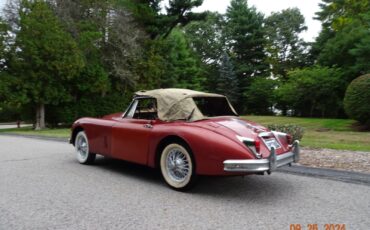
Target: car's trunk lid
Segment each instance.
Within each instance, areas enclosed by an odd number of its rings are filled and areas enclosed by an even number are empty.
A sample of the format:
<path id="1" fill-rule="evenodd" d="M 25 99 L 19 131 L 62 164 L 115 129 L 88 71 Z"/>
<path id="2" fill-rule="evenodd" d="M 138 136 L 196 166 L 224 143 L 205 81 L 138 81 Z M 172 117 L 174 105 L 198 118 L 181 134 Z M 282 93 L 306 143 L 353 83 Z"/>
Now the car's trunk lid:
<path id="1" fill-rule="evenodd" d="M 261 153 L 263 157 L 267 157 L 269 154 L 269 147 L 278 145 L 278 148 L 276 148 L 276 153 L 279 154 L 286 152 L 288 149 L 287 143 L 281 140 L 282 139 L 263 126 L 253 122 L 245 120 L 235 117 L 224 117 L 222 118 L 211 119 L 193 123 L 199 126 L 209 129 L 222 135 L 234 140 L 239 141 L 236 137 L 237 135 L 243 137 L 249 138 L 254 140 L 258 139 L 264 144 L 261 144 Z"/>

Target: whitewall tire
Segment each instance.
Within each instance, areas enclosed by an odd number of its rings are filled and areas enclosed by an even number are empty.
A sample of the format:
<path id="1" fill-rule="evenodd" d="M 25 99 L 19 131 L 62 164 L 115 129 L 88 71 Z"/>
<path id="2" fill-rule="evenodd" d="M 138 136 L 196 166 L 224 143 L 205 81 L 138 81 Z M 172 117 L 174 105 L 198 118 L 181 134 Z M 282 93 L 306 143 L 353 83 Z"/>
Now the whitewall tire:
<path id="1" fill-rule="evenodd" d="M 160 162 L 160 167 L 162 175 L 166 183 L 172 188 L 176 190 L 185 190 L 189 189 L 193 186 L 196 179 L 195 166 L 191 151 L 184 146 L 180 144 L 176 143 L 171 143 L 164 148 L 161 155 Z"/>
<path id="2" fill-rule="evenodd" d="M 75 141 L 75 148 L 77 159 L 81 164 L 89 164 L 93 163 L 96 157 L 96 154 L 94 154 L 90 153 L 89 144 L 89 142 L 86 134 L 84 131 L 80 131 L 76 136 Z"/>

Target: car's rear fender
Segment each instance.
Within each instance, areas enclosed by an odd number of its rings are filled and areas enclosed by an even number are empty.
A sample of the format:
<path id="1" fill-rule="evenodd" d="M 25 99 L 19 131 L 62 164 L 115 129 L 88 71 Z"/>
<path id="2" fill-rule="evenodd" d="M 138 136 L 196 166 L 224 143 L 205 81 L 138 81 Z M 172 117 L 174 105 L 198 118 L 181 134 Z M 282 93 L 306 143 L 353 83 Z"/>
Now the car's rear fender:
<path id="1" fill-rule="evenodd" d="M 224 175 L 223 166 L 223 162 L 228 159 L 253 159 L 254 157 L 243 145 L 239 145 L 233 140 L 209 130 L 198 127 L 183 127 L 172 127 L 172 133 L 167 132 L 167 128 L 158 128 L 156 135 L 153 136 L 152 143 L 150 143 L 148 159 L 148 165 L 152 167 L 158 167 L 158 160 L 163 149 L 168 144 L 174 142 L 179 142 L 190 148 L 195 160 L 197 174 L 204 175 Z"/>

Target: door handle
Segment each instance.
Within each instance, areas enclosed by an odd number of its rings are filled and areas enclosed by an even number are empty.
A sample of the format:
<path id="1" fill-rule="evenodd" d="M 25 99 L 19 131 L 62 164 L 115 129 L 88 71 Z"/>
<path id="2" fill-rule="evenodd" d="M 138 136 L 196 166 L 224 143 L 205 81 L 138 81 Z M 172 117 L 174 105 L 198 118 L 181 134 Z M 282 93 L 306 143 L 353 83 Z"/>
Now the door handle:
<path id="1" fill-rule="evenodd" d="M 150 124 L 145 124 L 144 126 L 145 128 L 149 128 L 150 129 L 154 127 Z"/>

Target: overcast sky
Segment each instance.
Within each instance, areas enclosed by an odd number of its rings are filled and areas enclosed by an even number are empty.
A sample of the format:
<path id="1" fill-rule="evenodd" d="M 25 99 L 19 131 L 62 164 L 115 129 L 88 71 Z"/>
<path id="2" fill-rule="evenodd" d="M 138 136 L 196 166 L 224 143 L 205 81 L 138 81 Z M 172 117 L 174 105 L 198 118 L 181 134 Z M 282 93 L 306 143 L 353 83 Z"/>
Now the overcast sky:
<path id="1" fill-rule="evenodd" d="M 257 10 L 261 12 L 267 16 L 271 14 L 271 12 L 281 11 L 283 9 L 295 7 L 299 8 L 301 12 L 305 17 L 306 23 L 308 30 L 301 35 L 307 41 L 313 41 L 318 34 L 321 28 L 321 23 L 318 21 L 313 19 L 315 12 L 319 11 L 318 2 L 319 4 L 320 0 L 305 0 L 307 1 L 299 0 L 248 0 L 248 4 L 255 6 Z M 204 4 L 195 11 L 205 11 L 203 10 L 217 11 L 221 13 L 225 13 L 230 0 L 204 0 Z M 1 9 L 7 0 L 0 0 L 0 7 Z"/>
<path id="2" fill-rule="evenodd" d="M 302 37 L 307 41 L 313 41 L 314 39 L 319 33 L 321 29 L 321 25 L 320 21 L 314 20 L 315 12 L 319 11 L 319 7 L 318 4 L 322 1 L 318 0 L 305 0 L 307 1 L 299 0 L 248 0 L 248 4 L 255 6 L 257 10 L 267 16 L 274 12 L 280 11 L 284 9 L 296 7 L 300 9 L 301 13 L 305 16 L 306 25 L 308 28 L 307 32 L 302 33 Z M 231 0 L 204 0 L 204 4 L 195 11 L 205 11 L 203 10 L 217 11 L 221 13 L 225 13 L 228 6 Z"/>

